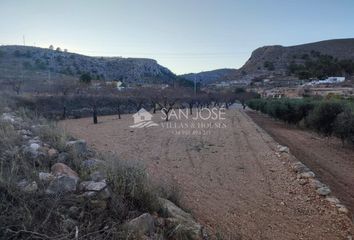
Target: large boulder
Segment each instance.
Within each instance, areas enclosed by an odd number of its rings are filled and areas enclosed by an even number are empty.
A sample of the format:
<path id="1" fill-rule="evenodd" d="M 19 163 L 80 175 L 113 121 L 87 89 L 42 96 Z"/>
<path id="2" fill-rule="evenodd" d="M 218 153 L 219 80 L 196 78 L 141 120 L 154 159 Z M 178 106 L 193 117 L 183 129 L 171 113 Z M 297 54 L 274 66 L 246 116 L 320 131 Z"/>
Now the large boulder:
<path id="1" fill-rule="evenodd" d="M 71 151 L 79 155 L 83 155 L 87 153 L 87 145 L 85 140 L 79 139 L 81 140 L 70 141 L 66 143 L 66 148 L 67 146 L 68 151 Z"/>
<path id="2" fill-rule="evenodd" d="M 187 213 L 178 207 L 170 201 L 166 199 L 160 198 L 161 210 L 168 217 L 166 220 L 167 228 L 172 229 L 169 233 L 169 237 L 173 239 L 185 238 L 193 240 L 199 240 L 203 239 L 202 226 L 195 221 L 191 214 Z"/>
<path id="3" fill-rule="evenodd" d="M 148 213 L 144 213 L 138 217 L 131 220 L 127 223 L 126 222 L 126 227 L 127 227 L 129 231 L 131 231 L 135 233 L 145 234 L 150 235 L 154 233 L 155 229 L 154 218 Z"/>

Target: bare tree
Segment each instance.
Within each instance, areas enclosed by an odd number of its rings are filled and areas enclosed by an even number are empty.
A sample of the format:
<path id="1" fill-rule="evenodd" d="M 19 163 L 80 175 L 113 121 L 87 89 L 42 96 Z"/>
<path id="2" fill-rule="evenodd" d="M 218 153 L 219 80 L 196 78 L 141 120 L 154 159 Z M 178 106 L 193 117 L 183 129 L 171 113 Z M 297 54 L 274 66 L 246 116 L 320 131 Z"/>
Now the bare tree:
<path id="1" fill-rule="evenodd" d="M 60 79 L 56 81 L 52 87 L 54 93 L 60 96 L 61 103 L 63 108 L 62 117 L 64 119 L 66 119 L 67 113 L 67 101 L 69 97 L 70 93 L 72 93 L 78 86 L 77 82 L 73 82 L 72 79 Z"/>
<path id="2" fill-rule="evenodd" d="M 165 115 L 165 121 L 168 121 L 169 119 L 169 112 L 174 108 L 176 104 L 183 94 L 183 90 L 178 88 L 168 88 L 161 91 L 159 98 L 158 104 L 161 108 L 161 109 Z"/>
<path id="3" fill-rule="evenodd" d="M 143 107 L 145 102 L 146 102 L 147 98 L 146 97 L 146 91 L 143 89 L 133 89 L 131 90 L 126 92 L 127 97 L 128 95 L 128 100 L 130 104 L 134 106 L 135 110 L 138 111 Z"/>

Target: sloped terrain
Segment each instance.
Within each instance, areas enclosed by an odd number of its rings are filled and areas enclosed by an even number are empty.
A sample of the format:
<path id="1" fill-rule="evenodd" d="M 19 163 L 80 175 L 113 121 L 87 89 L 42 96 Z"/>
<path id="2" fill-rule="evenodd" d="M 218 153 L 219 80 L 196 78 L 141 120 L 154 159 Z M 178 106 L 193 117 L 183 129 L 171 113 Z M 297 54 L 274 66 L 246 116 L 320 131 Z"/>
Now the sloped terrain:
<path id="1" fill-rule="evenodd" d="M 176 76 L 168 69 L 160 65 L 154 59 L 112 57 L 93 57 L 72 53 L 35 47 L 19 46 L 0 46 L 0 80 L 7 81 L 22 79 L 27 80 L 33 80 L 37 78 L 47 81 L 53 79 L 62 77 L 78 79 L 81 74 L 86 73 L 90 74 L 93 79 L 110 81 L 115 80 L 119 80 L 128 84 L 131 83 L 139 84 L 146 83 L 166 83 L 171 82 Z"/>
<path id="2" fill-rule="evenodd" d="M 274 67 L 275 72 L 280 73 L 284 73 L 287 71 L 287 67 L 291 62 L 302 63 L 306 61 L 307 57 L 317 53 L 329 55 L 340 60 L 343 59 L 347 59 L 354 60 L 354 39 L 339 39 L 337 40 L 331 40 L 323 41 L 312 43 L 293 46 L 286 47 L 278 45 L 272 46 L 267 46 L 261 47 L 255 50 L 247 62 L 243 66 L 240 70 L 245 72 L 249 74 L 254 73 L 264 73 L 268 72 L 269 68 L 265 67 L 266 62 L 272 63 Z"/>
<path id="3" fill-rule="evenodd" d="M 237 73 L 237 70 L 235 69 L 218 69 L 216 70 L 208 71 L 197 73 L 192 73 L 181 75 L 181 77 L 183 77 L 188 80 L 193 81 L 197 81 L 198 83 L 207 84 L 225 80 L 230 80 L 229 77 Z"/>
<path id="4" fill-rule="evenodd" d="M 253 51 L 250 57 L 242 67 L 238 69 L 221 69 L 193 74 L 182 75 L 191 80 L 196 79 L 206 83 L 225 80 L 250 79 L 261 77 L 266 78 L 272 76 L 279 76 L 283 79 L 287 78 L 289 74 L 289 65 L 294 64 L 298 64 L 302 65 L 311 60 L 317 61 L 320 55 L 333 57 L 334 60 L 350 60 L 354 61 L 354 39 L 336 39 L 292 46 L 285 46 L 277 45 L 260 47 Z M 319 60 L 321 63 L 322 59 Z"/>

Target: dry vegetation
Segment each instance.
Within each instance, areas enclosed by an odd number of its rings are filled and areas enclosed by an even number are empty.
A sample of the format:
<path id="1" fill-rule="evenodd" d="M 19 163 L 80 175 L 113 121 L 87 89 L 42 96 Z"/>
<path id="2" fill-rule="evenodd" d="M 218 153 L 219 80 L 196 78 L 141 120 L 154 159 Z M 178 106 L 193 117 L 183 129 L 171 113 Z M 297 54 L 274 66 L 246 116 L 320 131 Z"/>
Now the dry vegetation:
<path id="1" fill-rule="evenodd" d="M 14 124 L 1 120 L 0 126 L 0 239 L 138 239 L 142 238 L 143 234 L 130 230 L 125 223 L 131 219 L 143 213 L 148 212 L 162 217 L 166 215 L 158 199 L 162 197 L 177 201 L 178 191 L 173 187 L 162 188 L 155 185 L 150 182 L 143 167 L 135 162 L 123 162 L 114 155 L 102 155 L 91 151 L 89 154 L 102 160 L 104 164 L 94 168 L 107 176 L 107 184 L 111 191 L 111 195 L 104 205 L 102 201 L 88 199 L 74 193 L 48 195 L 45 190 L 47 184 L 38 179 L 38 172 L 48 172 L 54 160 L 48 158 L 38 159 L 32 159 L 23 153 L 24 140 Z M 59 151 L 66 151 L 65 143 L 72 138 L 56 128 L 56 124 L 48 121 L 26 110 L 17 110 L 16 115 L 20 120 L 21 128 L 29 128 L 36 125 L 34 132 L 41 140 Z M 93 169 L 88 170 L 82 166 L 82 162 L 86 156 L 81 155 L 74 151 L 70 151 L 67 165 L 77 172 L 81 179 L 86 179 Z M 27 192 L 19 188 L 19 184 L 23 179 L 38 183 L 38 190 L 31 192 Z M 175 227 L 167 227 L 161 226 L 156 231 L 154 239 L 162 239 L 173 231 Z M 174 233 L 172 239 L 187 239 L 188 231 L 180 238 Z M 6 106 L 1 106 L 1 111 L 8 110 Z"/>

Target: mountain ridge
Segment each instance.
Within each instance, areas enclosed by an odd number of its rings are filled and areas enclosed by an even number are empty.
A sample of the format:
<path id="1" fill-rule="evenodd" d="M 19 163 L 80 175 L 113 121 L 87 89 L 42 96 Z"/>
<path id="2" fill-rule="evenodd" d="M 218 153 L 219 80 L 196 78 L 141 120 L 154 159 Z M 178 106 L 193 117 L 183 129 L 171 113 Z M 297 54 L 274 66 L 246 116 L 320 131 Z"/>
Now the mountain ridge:
<path id="1" fill-rule="evenodd" d="M 285 77 L 289 77 L 289 67 L 291 63 L 300 64 L 305 64 L 307 57 L 311 57 L 311 54 L 319 54 L 328 55 L 339 60 L 350 60 L 354 61 L 354 38 L 347 38 L 343 39 L 332 39 L 290 46 L 274 45 L 269 45 L 257 48 L 251 54 L 251 55 L 244 65 L 238 69 L 233 69 L 229 72 L 224 72 L 220 69 L 197 73 L 193 73 L 181 75 L 192 81 L 194 77 L 206 84 L 223 81 L 237 80 L 242 81 L 249 81 L 252 79 L 262 77 L 267 78 L 267 77 L 276 75 L 280 78 Z M 220 72 L 223 74 L 214 74 Z"/>
<path id="2" fill-rule="evenodd" d="M 128 84 L 137 83 L 168 83 L 173 81 L 177 76 L 167 68 L 159 64 L 156 60 L 147 58 L 134 58 L 112 57 L 102 57 L 88 56 L 76 53 L 29 46 L 11 45 L 0 46 L 0 71 L 1 73 L 0 78 L 6 75 L 10 78 L 16 77 L 16 72 L 20 71 L 30 73 L 38 72 L 46 75 L 48 71 L 77 78 L 84 73 L 89 73 L 94 79 L 101 80 L 119 80 Z"/>

